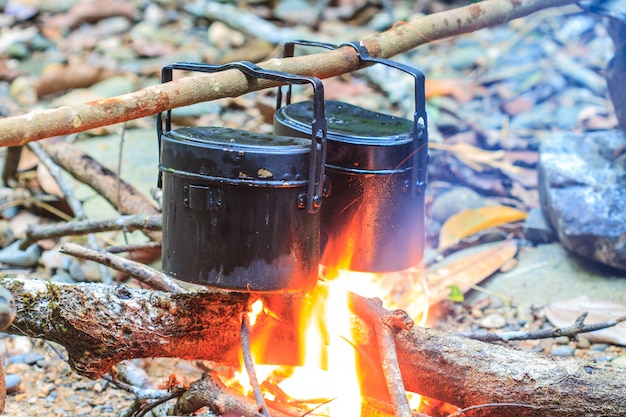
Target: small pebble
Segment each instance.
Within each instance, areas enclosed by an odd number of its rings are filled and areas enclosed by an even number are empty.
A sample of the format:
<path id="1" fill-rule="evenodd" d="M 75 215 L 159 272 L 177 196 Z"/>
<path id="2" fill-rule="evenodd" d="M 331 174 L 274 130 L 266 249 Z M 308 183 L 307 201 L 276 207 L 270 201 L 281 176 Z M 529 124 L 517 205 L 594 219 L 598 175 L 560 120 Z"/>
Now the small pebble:
<path id="1" fill-rule="evenodd" d="M 501 315 L 496 313 L 492 313 L 482 318 L 478 323 L 482 327 L 488 329 L 495 329 L 504 327 L 506 324 L 506 319 Z"/>
<path id="2" fill-rule="evenodd" d="M 6 392 L 9 394 L 17 392 L 21 383 L 21 379 L 20 375 L 16 374 L 7 374 L 5 376 L 6 388 Z"/>
<path id="3" fill-rule="evenodd" d="M 592 351 L 597 352 L 603 352 L 608 349 L 608 345 L 604 344 L 595 344 L 591 349 Z"/>
<path id="4" fill-rule="evenodd" d="M 567 345 L 558 345 L 551 349 L 550 353 L 554 356 L 573 356 L 575 349 L 574 347 Z"/>
<path id="5" fill-rule="evenodd" d="M 587 349 L 591 346 L 590 342 L 587 338 L 581 337 L 579 335 L 579 339 L 577 342 L 577 347 L 581 349 Z"/>
<path id="6" fill-rule="evenodd" d="M 466 187 L 457 187 L 436 198 L 431 207 L 431 213 L 433 218 L 443 223 L 444 222 L 453 215 L 465 209 L 473 209 L 481 207 L 485 205 L 483 198 L 478 193 L 471 189 Z"/>
<path id="7" fill-rule="evenodd" d="M 552 338 L 548 338 L 546 339 L 541 339 L 539 342 L 538 347 L 543 351 L 548 351 L 554 343 L 554 339 Z"/>
<path id="8" fill-rule="evenodd" d="M 45 359 L 46 358 L 42 355 L 38 353 L 34 352 L 29 352 L 23 355 L 23 362 L 29 365 L 33 365 L 34 364 L 41 360 Z"/>
<path id="9" fill-rule="evenodd" d="M 570 340 L 569 337 L 565 336 L 560 336 L 556 338 L 555 337 L 555 342 L 560 345 L 564 345 L 568 344 Z"/>
<path id="10" fill-rule="evenodd" d="M 482 318 L 484 316 L 483 312 L 479 309 L 475 308 L 472 308 L 471 311 L 471 316 L 476 319 Z"/>
<path id="11" fill-rule="evenodd" d="M 626 368 L 626 355 L 620 355 L 611 360 L 611 364 L 615 366 Z"/>

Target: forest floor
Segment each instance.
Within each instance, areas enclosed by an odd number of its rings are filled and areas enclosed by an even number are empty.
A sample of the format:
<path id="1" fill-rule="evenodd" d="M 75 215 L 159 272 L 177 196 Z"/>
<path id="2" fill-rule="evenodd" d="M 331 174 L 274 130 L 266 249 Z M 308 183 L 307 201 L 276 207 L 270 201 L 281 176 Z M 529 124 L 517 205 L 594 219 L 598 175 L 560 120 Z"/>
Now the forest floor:
<path id="1" fill-rule="evenodd" d="M 474 262 L 471 253 L 460 249 L 493 249 L 493 243 L 512 235 L 521 251 L 545 250 L 528 239 L 522 222 L 484 228 L 447 251 L 438 251 L 440 228 L 455 210 L 485 206 L 508 206 L 525 213 L 540 206 L 537 189 L 538 148 L 542 140 L 557 131 L 595 131 L 616 128 L 616 121 L 602 73 L 614 48 L 600 20 L 574 6 L 548 10 L 489 29 L 426 45 L 396 58 L 425 72 L 431 146 L 427 199 L 428 241 L 424 265 L 434 298 L 427 298 L 413 270 L 409 279 L 395 277 L 383 284 L 388 306 L 405 308 L 416 317 L 424 317 L 424 308 L 430 306 L 427 325 L 452 332 L 533 330 L 559 325 L 557 312 L 572 307 L 565 320 L 577 318 L 576 301 L 551 299 L 566 305 L 553 307 L 484 290 L 478 285 L 495 272 L 514 269 L 517 253 L 488 259 L 490 274 L 469 268 L 461 281 L 449 283 L 442 278 L 449 262 L 462 269 Z M 251 30 L 234 29 L 216 17 L 205 17 L 203 1 L 162 0 L 157 2 L 62 2 L 42 0 L 0 2 L 0 104 L 0 113 L 6 117 L 38 108 L 56 107 L 124 93 L 160 83 L 160 67 L 178 61 L 215 63 L 243 59 L 258 62 L 281 54 L 275 38 Z M 90 381 L 71 371 L 61 348 L 50 342 L 6 335 L 0 341 L 9 394 L 5 411 L 7 416 L 120 416 L 136 397 L 104 380 Z M 429 13 L 453 7 L 445 2 L 392 2 L 392 18 L 375 2 L 352 0 L 328 8 L 318 22 L 301 23 L 312 15 L 306 2 L 285 0 L 277 3 L 249 2 L 238 12 L 258 16 L 300 38 L 330 40 L 336 43 L 361 39 L 389 27 L 390 23 L 420 12 Z M 158 159 L 154 116 L 75 135 L 70 139 L 149 196 L 156 177 Z M 63 197 L 37 159 L 25 149 L 16 177 L 2 190 L 2 246 L 22 236 L 27 225 L 58 221 L 32 200 L 63 201 Z M 368 108 L 410 118 L 413 102 L 411 81 L 374 69 L 325 81 L 327 98 L 340 99 Z M 273 127 L 266 116 L 273 93 L 267 91 L 175 110 L 177 124 L 217 125 L 269 133 Z M 626 366 L 626 331 L 622 325 L 599 337 L 562 338 L 511 342 L 514 347 L 555 355 L 578 357 Z M 74 261 L 58 253 L 58 240 L 40 242 L 44 254 L 28 269 L 5 265 L 5 273 L 74 282 L 98 280 L 98 271 L 92 264 Z M 195 362 L 173 359 L 134 360 L 156 386 L 165 387 L 173 375 L 179 380 L 195 381 L 203 372 Z M 78 194 L 91 218 L 109 217 L 116 212 L 86 187 L 76 184 Z M 606 300 L 599 300 L 591 307 L 599 311 L 618 309 Z M 123 234 L 106 234 L 105 240 L 125 241 Z M 100 17 L 86 19 L 96 3 Z M 599 272 L 624 278 L 624 273 L 614 270 Z M 132 241 L 145 239 L 136 231 L 129 235 Z"/>

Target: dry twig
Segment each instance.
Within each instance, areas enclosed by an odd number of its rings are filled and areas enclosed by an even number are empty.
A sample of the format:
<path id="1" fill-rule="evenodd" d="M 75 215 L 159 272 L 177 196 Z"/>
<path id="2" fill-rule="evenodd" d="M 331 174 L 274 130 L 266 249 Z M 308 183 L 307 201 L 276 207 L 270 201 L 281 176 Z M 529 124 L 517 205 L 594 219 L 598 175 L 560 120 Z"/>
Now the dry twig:
<path id="1" fill-rule="evenodd" d="M 250 321 L 247 313 L 245 310 L 241 315 L 241 330 L 242 354 L 245 367 L 249 377 L 250 384 L 253 390 L 258 412 L 264 417 L 270 417 L 268 409 L 266 404 L 257 378 L 253 359 L 251 353 L 251 349 L 249 337 L 250 331 Z"/>
<path id="2" fill-rule="evenodd" d="M 29 143 L 30 148 L 40 161 L 47 169 L 63 193 L 77 220 L 85 220 L 87 217 L 83 209 L 83 205 L 75 196 L 73 187 L 62 177 L 60 168 L 43 149 L 40 143 Z M 111 275 L 106 267 L 101 264 L 98 264 L 100 275 L 103 283 L 110 285 L 113 281 Z M 88 233 L 87 238 L 90 247 L 95 250 L 100 249 L 96 236 L 92 233 Z M 20 247 L 22 250 L 27 248 L 31 242 L 27 243 L 21 242 Z"/>
<path id="3" fill-rule="evenodd" d="M 63 253 L 100 263 L 112 268 L 126 273 L 154 289 L 176 293 L 186 292 L 186 290 L 165 274 L 140 263 L 123 258 L 102 250 L 95 250 L 86 248 L 72 243 L 67 242 L 62 244 L 59 250 Z"/>
<path id="4" fill-rule="evenodd" d="M 86 220 L 44 225 L 29 225 L 24 238 L 19 245 L 22 250 L 31 244 L 41 239 L 54 238 L 71 235 L 80 235 L 101 232 L 120 230 L 130 231 L 137 230 L 141 230 L 156 231 L 161 230 L 162 222 L 162 216 L 159 214 L 136 214 L 117 217 L 118 218 L 99 220 Z"/>
<path id="5" fill-rule="evenodd" d="M 506 342 L 518 340 L 533 340 L 566 336 L 572 339 L 576 339 L 577 335 L 607 328 L 615 326 L 620 323 L 626 321 L 626 316 L 608 320 L 603 322 L 591 324 L 583 324 L 588 314 L 589 313 L 585 312 L 576 319 L 574 324 L 568 327 L 544 329 L 533 331 L 515 331 L 499 333 L 487 332 L 477 332 L 457 333 L 461 336 L 485 342 Z"/>

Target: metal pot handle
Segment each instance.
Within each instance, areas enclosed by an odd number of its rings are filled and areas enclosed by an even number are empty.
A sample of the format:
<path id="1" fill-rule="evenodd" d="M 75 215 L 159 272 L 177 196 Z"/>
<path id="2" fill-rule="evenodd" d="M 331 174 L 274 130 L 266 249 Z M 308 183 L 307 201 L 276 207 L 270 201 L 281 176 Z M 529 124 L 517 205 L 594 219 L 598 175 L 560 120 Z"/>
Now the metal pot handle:
<path id="1" fill-rule="evenodd" d="M 288 41 L 284 45 L 283 57 L 293 57 L 295 45 L 318 47 L 332 50 L 345 46 L 350 46 L 356 50 L 361 61 L 367 62 L 378 63 L 397 69 L 411 75 L 414 79 L 415 110 L 413 120 L 413 163 L 411 193 L 415 196 L 424 192 L 426 185 L 426 168 L 428 161 L 428 141 L 425 87 L 425 77 L 423 73 L 415 68 L 389 59 L 372 57 L 362 42 L 351 42 L 335 45 L 328 43 L 302 40 Z M 290 104 L 291 98 L 291 89 L 289 88 L 286 95 L 286 104 Z M 279 88 L 277 108 L 281 108 L 282 94 Z"/>
<path id="2" fill-rule="evenodd" d="M 317 211 L 321 205 L 326 155 L 326 145 L 327 127 L 324 109 L 324 91 L 322 81 L 315 77 L 305 76 L 264 69 L 248 61 L 241 61 L 220 65 L 178 62 L 162 67 L 162 83 L 172 81 L 173 70 L 180 70 L 212 73 L 235 69 L 239 70 L 247 76 L 254 78 L 262 78 L 282 82 L 290 85 L 295 84 L 311 84 L 314 92 L 314 107 L 313 111 L 311 145 L 311 157 L 309 169 L 309 181 L 306 199 L 306 209 L 312 213 Z M 157 131 L 160 160 L 161 138 L 164 131 L 162 113 L 158 113 L 157 118 Z M 171 109 L 166 111 L 165 124 L 165 132 L 171 131 Z M 159 172 L 158 187 L 162 187 L 162 174 Z"/>

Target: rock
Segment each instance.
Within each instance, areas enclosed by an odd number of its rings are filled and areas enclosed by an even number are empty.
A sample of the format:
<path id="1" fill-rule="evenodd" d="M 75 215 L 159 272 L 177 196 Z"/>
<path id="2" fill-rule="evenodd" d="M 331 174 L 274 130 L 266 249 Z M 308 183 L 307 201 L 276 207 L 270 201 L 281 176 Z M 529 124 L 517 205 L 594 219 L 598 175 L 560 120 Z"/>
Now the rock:
<path id="1" fill-rule="evenodd" d="M 611 365 L 620 367 L 625 368 L 626 366 L 626 356 L 622 355 L 616 357 L 610 361 Z M 8 384 L 7 382 L 7 386 L 8 388 Z"/>
<path id="2" fill-rule="evenodd" d="M 626 132 L 618 131 L 604 131 L 584 134 L 566 133 L 554 134 L 544 141 L 540 148 L 539 175 L 539 191 L 542 208 L 548 220 L 564 246 L 578 255 L 618 268 L 626 270 L 626 226 L 623 209 L 626 204 L 626 155 L 623 151 L 626 147 Z"/>
<path id="3" fill-rule="evenodd" d="M 471 189 L 466 187 L 456 187 L 451 190 L 444 193 L 435 199 L 432 205 L 431 212 L 433 219 L 443 223 L 451 216 L 465 209 L 473 209 L 485 206 L 485 203 L 483 199 L 478 193 Z"/>
<path id="4" fill-rule="evenodd" d="M 554 356 L 573 356 L 575 349 L 576 348 L 566 345 L 560 345 L 551 349 L 550 354 Z"/>
<path id="5" fill-rule="evenodd" d="M 549 243 L 555 241 L 555 236 L 542 211 L 540 208 L 533 208 L 529 210 L 528 215 L 524 222 L 523 228 L 523 232 L 526 239 L 536 244 L 543 243 Z"/>
<path id="6" fill-rule="evenodd" d="M 567 336 L 560 336 L 555 338 L 555 343 L 557 343 L 559 345 L 567 345 L 570 341 L 569 337 Z"/>
<path id="7" fill-rule="evenodd" d="M 21 251 L 19 248 L 20 241 L 17 241 L 1 250 L 0 251 L 0 263 L 2 263 L 14 266 L 27 267 L 32 267 L 37 264 L 41 255 L 41 249 L 36 243 Z"/>
<path id="8" fill-rule="evenodd" d="M 579 336 L 576 344 L 578 348 L 583 349 L 588 349 L 591 345 L 590 341 L 586 338 L 581 336 Z"/>
<path id="9" fill-rule="evenodd" d="M 488 329 L 496 329 L 504 327 L 506 324 L 506 319 L 501 315 L 496 313 L 492 313 L 483 317 L 478 323 L 482 327 Z"/>
<path id="10" fill-rule="evenodd" d="M 6 387 L 6 391 L 9 395 L 10 394 L 17 392 L 21 383 L 21 379 L 20 375 L 16 374 L 6 374 L 5 377 Z"/>

